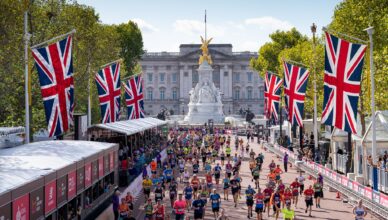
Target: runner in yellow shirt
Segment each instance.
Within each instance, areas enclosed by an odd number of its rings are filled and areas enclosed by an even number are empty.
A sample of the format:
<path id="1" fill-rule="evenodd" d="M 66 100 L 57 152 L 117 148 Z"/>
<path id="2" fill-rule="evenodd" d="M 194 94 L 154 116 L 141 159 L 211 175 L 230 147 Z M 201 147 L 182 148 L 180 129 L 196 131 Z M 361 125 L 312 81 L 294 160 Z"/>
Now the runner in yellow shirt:
<path id="1" fill-rule="evenodd" d="M 295 217 L 295 213 L 293 209 L 290 208 L 291 204 L 289 204 L 291 203 L 287 204 L 286 208 L 283 208 L 281 211 L 283 215 L 283 220 L 293 220 Z"/>
<path id="2" fill-rule="evenodd" d="M 142 185 L 143 186 L 143 190 L 146 200 L 149 198 L 152 184 L 152 182 L 147 175 L 146 178 L 143 180 Z"/>

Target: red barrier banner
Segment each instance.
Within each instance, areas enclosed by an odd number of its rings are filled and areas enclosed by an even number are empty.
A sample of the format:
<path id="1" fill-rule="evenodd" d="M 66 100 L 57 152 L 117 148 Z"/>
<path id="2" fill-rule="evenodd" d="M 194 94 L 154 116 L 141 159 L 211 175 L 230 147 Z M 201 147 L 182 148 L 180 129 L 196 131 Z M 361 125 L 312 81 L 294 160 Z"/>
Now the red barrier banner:
<path id="1" fill-rule="evenodd" d="M 341 175 L 342 179 L 341 177 L 341 183 L 342 185 L 347 187 L 348 185 L 348 178 L 345 176 Z"/>
<path id="2" fill-rule="evenodd" d="M 25 195 L 20 197 L 13 201 L 12 208 L 12 213 L 13 218 L 11 219 L 29 220 L 29 194 L 25 194 Z"/>
<path id="3" fill-rule="evenodd" d="M 372 189 L 369 187 L 365 187 L 364 196 L 370 199 L 372 199 Z"/>
<path id="4" fill-rule="evenodd" d="M 85 188 L 91 185 L 92 180 L 92 176 L 91 163 L 87 163 L 86 165 L 85 163 Z"/>
<path id="5" fill-rule="evenodd" d="M 99 178 L 102 178 L 104 175 L 104 158 L 102 157 L 100 157 L 98 161 L 98 174 Z"/>
<path id="6" fill-rule="evenodd" d="M 380 204 L 383 206 L 388 208 L 388 195 L 386 195 L 382 193 L 380 195 Z"/>
<path id="7" fill-rule="evenodd" d="M 353 181 L 353 190 L 357 192 L 359 192 L 359 185 L 361 184 L 357 183 L 359 182 Z"/>
<path id="8" fill-rule="evenodd" d="M 113 171 L 114 169 L 114 156 L 112 151 L 110 154 L 110 171 Z"/>
<path id="9" fill-rule="evenodd" d="M 45 185 L 45 214 L 47 214 L 56 208 L 57 201 L 56 200 L 57 193 L 56 188 L 56 180 L 53 181 Z"/>
<path id="10" fill-rule="evenodd" d="M 76 176 L 76 172 L 75 170 L 69 173 L 68 174 L 68 190 L 67 194 L 68 196 L 68 200 L 70 200 L 75 197 L 77 189 L 76 191 L 76 182 L 77 184 Z"/>

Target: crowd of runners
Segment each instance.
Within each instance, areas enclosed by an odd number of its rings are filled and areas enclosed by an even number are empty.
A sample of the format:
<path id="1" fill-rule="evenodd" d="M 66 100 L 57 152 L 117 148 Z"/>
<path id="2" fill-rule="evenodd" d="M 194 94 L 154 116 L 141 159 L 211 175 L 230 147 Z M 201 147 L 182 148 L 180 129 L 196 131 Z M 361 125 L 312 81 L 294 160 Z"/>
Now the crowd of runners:
<path id="1" fill-rule="evenodd" d="M 210 216 L 220 220 L 228 219 L 228 213 L 232 211 L 223 209 L 223 201 L 231 201 L 238 210 L 239 201 L 244 200 L 247 207 L 246 215 L 248 219 L 252 218 L 261 219 L 272 217 L 276 219 L 281 218 L 288 220 L 295 219 L 295 209 L 302 206 L 311 218 L 313 206 L 320 208 L 320 200 L 323 196 L 323 179 L 321 175 L 315 180 L 313 185 L 305 186 L 305 178 L 302 172 L 291 182 L 285 183 L 282 178 L 282 174 L 288 171 L 288 155 L 282 158 L 283 166 L 272 160 L 268 166 L 264 166 L 264 153 L 257 154 L 250 147 L 249 142 L 253 142 L 253 138 L 244 139 L 240 137 L 231 138 L 231 136 L 226 134 L 209 135 L 205 129 L 192 129 L 184 131 L 170 131 L 167 152 L 167 160 L 150 162 L 152 174 L 143 173 L 143 191 L 145 199 L 144 210 L 146 220 L 154 220 L 174 219 L 178 220 L 189 219 L 203 219 Z M 251 184 L 246 188 L 241 187 L 242 178 L 240 174 L 240 168 L 243 161 L 248 161 L 251 172 Z M 128 210 L 125 206 L 126 199 L 122 199 L 123 210 L 120 205 L 120 219 L 127 219 Z M 366 214 L 366 210 L 356 209 L 360 214 L 358 219 L 362 219 Z M 263 169 L 268 169 L 268 175 L 263 179 Z M 126 197 L 132 202 L 130 194 Z M 306 204 L 300 204 L 302 199 Z M 167 210 L 167 206 L 172 208 Z"/>

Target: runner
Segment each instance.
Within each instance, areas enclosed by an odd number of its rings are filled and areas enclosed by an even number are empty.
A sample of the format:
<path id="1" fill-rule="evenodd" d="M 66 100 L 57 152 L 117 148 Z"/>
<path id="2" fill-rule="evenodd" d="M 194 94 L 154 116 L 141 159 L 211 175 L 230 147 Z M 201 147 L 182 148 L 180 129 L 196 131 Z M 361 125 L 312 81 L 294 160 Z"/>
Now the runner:
<path id="1" fill-rule="evenodd" d="M 164 194 L 163 188 L 161 187 L 161 183 L 159 182 L 155 188 L 154 191 L 155 198 L 155 202 L 156 204 L 157 200 L 163 200 Z"/>
<path id="2" fill-rule="evenodd" d="M 172 207 L 176 199 L 177 193 L 178 184 L 177 184 L 175 180 L 173 180 L 169 186 L 169 193 L 171 205 Z"/>
<path id="3" fill-rule="evenodd" d="M 295 203 L 295 208 L 297 208 L 298 198 L 299 193 L 299 189 L 300 185 L 298 181 L 298 178 L 295 178 L 294 183 L 293 181 L 290 185 L 291 191 L 292 189 L 292 194 L 293 198 L 292 201 L 294 205 Z"/>
<path id="4" fill-rule="evenodd" d="M 276 165 L 274 161 L 273 159 L 269 165 L 270 172 L 273 172 L 276 167 Z"/>
<path id="5" fill-rule="evenodd" d="M 194 174 L 192 179 L 191 182 L 192 187 L 194 191 L 194 199 L 198 198 L 197 197 L 197 193 L 199 188 L 199 182 L 200 184 L 198 177 L 197 178 L 196 174 Z"/>
<path id="6" fill-rule="evenodd" d="M 180 183 L 183 183 L 183 175 L 185 168 L 185 160 L 182 158 L 180 158 L 178 162 L 178 164 L 180 175 Z"/>
<path id="7" fill-rule="evenodd" d="M 271 202 L 269 202 L 273 205 L 273 209 L 275 217 L 276 220 L 278 219 L 279 213 L 281 210 L 280 211 L 281 206 L 282 196 L 280 193 L 280 191 L 278 187 L 275 192 L 272 194 L 271 198 Z"/>
<path id="8" fill-rule="evenodd" d="M 251 159 L 254 160 L 255 158 L 256 153 L 252 150 L 254 149 L 252 147 L 251 150 L 249 154 Z"/>
<path id="9" fill-rule="evenodd" d="M 192 208 L 194 209 L 194 218 L 195 220 L 198 219 L 203 219 L 204 215 L 204 210 L 206 203 L 202 200 L 199 198 L 198 198 L 194 200 L 192 204 Z"/>
<path id="10" fill-rule="evenodd" d="M 155 178 L 157 171 L 157 164 L 155 160 L 152 160 L 150 163 L 151 170 L 152 176 L 152 178 Z"/>
<path id="11" fill-rule="evenodd" d="M 173 169 L 172 167 L 170 168 L 167 167 L 163 172 L 163 174 L 167 183 L 170 183 L 173 177 Z"/>
<path id="12" fill-rule="evenodd" d="M 309 217 L 312 217 L 311 212 L 312 212 L 313 200 L 314 191 L 312 186 L 310 184 L 309 188 L 304 191 L 306 206 L 305 212 L 306 214 L 309 210 Z"/>
<path id="13" fill-rule="evenodd" d="M 265 196 L 264 201 L 265 207 L 264 211 L 267 210 L 268 217 L 269 217 L 270 209 L 270 199 L 273 193 L 273 190 L 270 184 L 268 183 L 266 188 L 265 188 L 263 192 L 264 194 L 264 198 Z"/>
<path id="14" fill-rule="evenodd" d="M 295 211 L 291 209 L 291 204 L 289 204 L 285 206 L 287 207 L 285 209 L 284 207 L 281 211 L 283 215 L 283 219 L 286 220 L 293 220 L 295 217 Z"/>
<path id="15" fill-rule="evenodd" d="M 225 211 L 222 207 L 221 212 L 220 216 L 216 219 L 219 220 L 229 220 L 229 218 L 225 215 Z"/>
<path id="16" fill-rule="evenodd" d="M 362 200 L 359 200 L 357 206 L 354 207 L 352 213 L 353 211 L 354 217 L 354 219 L 357 220 L 364 220 L 365 216 L 367 215 L 367 211 L 366 210 L 362 204 Z"/>
<path id="17" fill-rule="evenodd" d="M 219 181 L 221 173 L 222 168 L 221 167 L 218 162 L 217 164 L 214 168 L 214 174 L 216 182 L 217 187 L 219 185 Z"/>
<path id="18" fill-rule="evenodd" d="M 258 165 L 253 169 L 252 173 L 253 177 L 253 180 L 255 181 L 255 185 L 256 187 L 254 188 L 258 189 L 259 187 L 260 167 Z"/>
<path id="19" fill-rule="evenodd" d="M 147 201 L 150 195 L 151 188 L 152 184 L 152 181 L 148 178 L 150 177 L 146 176 L 142 183 L 144 196 L 145 196 L 145 200 Z"/>
<path id="20" fill-rule="evenodd" d="M 264 210 L 265 212 L 264 207 L 264 201 L 265 197 L 263 193 L 262 193 L 260 188 L 258 188 L 258 191 L 256 195 L 255 196 L 256 203 L 255 210 L 256 214 L 257 212 L 257 220 L 262 220 L 262 214 Z"/>
<path id="21" fill-rule="evenodd" d="M 248 212 L 247 216 L 249 219 L 253 216 L 252 211 L 252 209 L 254 202 L 253 198 L 256 193 L 254 189 L 253 190 L 249 184 L 248 187 L 245 192 L 246 196 L 246 204 L 248 208 Z"/>
<path id="22" fill-rule="evenodd" d="M 228 176 L 229 175 L 225 175 L 225 179 L 224 177 L 223 182 L 224 196 L 224 200 L 228 200 L 229 191 L 230 185 L 230 180 Z"/>
<path id="23" fill-rule="evenodd" d="M 239 189 L 238 182 L 236 179 L 233 179 L 230 181 L 233 198 L 233 202 L 234 200 L 235 207 L 237 207 L 238 193 Z"/>
<path id="24" fill-rule="evenodd" d="M 230 161 L 229 159 L 226 165 L 225 166 L 226 174 L 230 180 L 231 177 L 232 171 L 232 166 L 230 162 Z"/>
<path id="25" fill-rule="evenodd" d="M 286 206 L 291 205 L 292 200 L 293 196 L 293 195 L 290 188 L 288 187 L 287 187 L 284 192 L 283 197 L 283 209 Z"/>
<path id="26" fill-rule="evenodd" d="M 283 172 L 280 167 L 280 165 L 277 165 L 275 169 L 273 171 L 276 175 L 276 177 L 275 178 L 277 183 L 279 183 L 280 179 L 281 179 L 281 175 Z"/>
<path id="27" fill-rule="evenodd" d="M 183 189 L 185 197 L 187 209 L 189 211 L 191 207 L 189 206 L 191 206 L 191 202 L 193 194 L 193 190 L 192 186 L 188 183 L 187 183 L 184 189 Z"/>
<path id="28" fill-rule="evenodd" d="M 156 206 L 155 204 L 154 210 L 155 220 L 164 220 L 165 218 L 165 207 L 162 203 L 161 205 L 161 200 L 158 200 Z"/>
<path id="29" fill-rule="evenodd" d="M 185 212 L 186 203 L 185 200 L 182 199 L 182 192 L 179 192 L 178 195 L 178 200 L 175 201 L 173 207 L 175 211 L 176 220 L 184 220 Z"/>
<path id="30" fill-rule="evenodd" d="M 324 197 L 321 195 L 323 194 L 322 191 L 323 190 L 321 184 L 317 181 L 319 180 L 316 180 L 313 185 L 314 191 L 314 197 L 316 205 L 317 208 L 321 208 L 320 205 L 320 198 Z"/>
<path id="31" fill-rule="evenodd" d="M 197 174 L 199 171 L 199 163 L 197 160 L 193 165 L 193 174 Z"/>
<path id="32" fill-rule="evenodd" d="M 186 167 L 185 170 L 183 174 L 184 179 L 183 180 L 184 185 L 185 184 L 189 183 L 190 175 L 189 171 L 188 171 Z"/>
<path id="33" fill-rule="evenodd" d="M 300 174 L 298 178 L 299 188 L 300 186 L 300 192 L 299 190 L 300 195 L 302 195 L 304 191 L 304 183 L 305 179 L 302 174 L 302 171 L 300 171 Z"/>
<path id="34" fill-rule="evenodd" d="M 206 187 L 208 191 L 208 194 L 210 194 L 212 186 L 213 186 L 212 179 L 212 174 L 210 172 L 207 172 L 206 176 L 205 174 L 206 182 Z"/>
<path id="35" fill-rule="evenodd" d="M 148 220 L 153 220 L 153 215 L 154 211 L 151 198 L 150 197 L 147 201 L 146 205 L 144 206 L 145 214 L 145 218 L 143 219 Z"/>
<path id="36" fill-rule="evenodd" d="M 231 153 L 231 148 L 229 144 L 228 147 L 227 145 L 225 152 L 226 150 L 226 155 L 228 159 L 230 159 Z"/>
<path id="37" fill-rule="evenodd" d="M 225 153 L 223 150 L 220 155 L 221 162 L 221 166 L 224 166 L 225 157 Z"/>
<path id="38" fill-rule="evenodd" d="M 219 211 L 221 203 L 221 199 L 220 195 L 216 192 L 216 189 L 213 189 L 213 193 L 210 196 L 210 198 L 212 209 L 215 219 L 217 219 L 219 214 Z"/>

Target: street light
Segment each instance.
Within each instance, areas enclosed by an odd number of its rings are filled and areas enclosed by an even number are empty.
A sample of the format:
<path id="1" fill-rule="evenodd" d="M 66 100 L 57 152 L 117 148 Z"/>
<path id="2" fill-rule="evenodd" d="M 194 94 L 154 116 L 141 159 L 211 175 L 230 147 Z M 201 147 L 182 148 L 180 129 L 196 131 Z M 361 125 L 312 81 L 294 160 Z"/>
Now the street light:
<path id="1" fill-rule="evenodd" d="M 317 130 L 318 132 L 317 123 L 317 99 L 316 95 L 317 91 L 316 84 L 316 72 L 314 68 L 315 64 L 315 36 L 317 27 L 314 22 L 311 27 L 311 31 L 313 35 L 313 44 L 312 48 L 313 50 L 313 54 L 312 59 L 313 57 L 312 63 L 312 67 L 313 75 L 314 97 L 314 114 L 313 118 L 314 126 L 314 132 L 313 130 L 314 136 L 314 153 L 318 148 L 318 135 Z"/>

